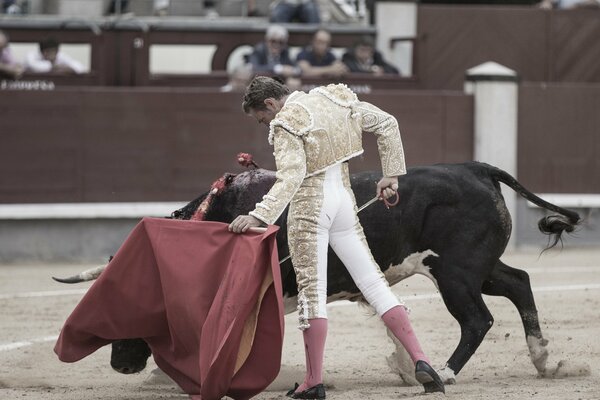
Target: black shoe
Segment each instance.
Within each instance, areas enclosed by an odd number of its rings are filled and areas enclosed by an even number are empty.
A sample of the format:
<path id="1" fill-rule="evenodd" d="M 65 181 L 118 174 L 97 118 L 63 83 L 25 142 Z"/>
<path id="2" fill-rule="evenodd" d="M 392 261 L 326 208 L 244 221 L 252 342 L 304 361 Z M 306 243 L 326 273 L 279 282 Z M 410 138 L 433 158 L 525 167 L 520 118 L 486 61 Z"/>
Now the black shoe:
<path id="1" fill-rule="evenodd" d="M 426 393 L 440 392 L 445 393 L 444 385 L 442 381 L 434 369 L 427 363 L 424 361 L 420 360 L 416 362 L 415 374 L 416 380 L 423 385 Z"/>
<path id="2" fill-rule="evenodd" d="M 323 384 L 319 384 L 303 391 L 295 394 L 296 389 L 300 386 L 296 382 L 294 388 L 287 392 L 286 396 L 295 399 L 316 399 L 321 400 L 326 398 L 326 394 L 325 389 Z"/>

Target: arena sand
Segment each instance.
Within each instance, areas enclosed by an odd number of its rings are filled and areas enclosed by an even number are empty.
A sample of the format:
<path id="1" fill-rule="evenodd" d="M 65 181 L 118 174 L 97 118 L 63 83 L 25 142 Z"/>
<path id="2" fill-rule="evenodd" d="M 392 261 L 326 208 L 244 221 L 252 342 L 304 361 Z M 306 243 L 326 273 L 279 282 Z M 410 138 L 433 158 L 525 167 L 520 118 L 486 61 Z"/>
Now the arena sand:
<path id="1" fill-rule="evenodd" d="M 548 370 L 555 373 L 555 378 L 540 378 L 530 361 L 521 322 L 515 307 L 505 298 L 484 297 L 496 321 L 483 343 L 458 376 L 456 385 L 448 385 L 446 394 L 423 395 L 420 387 L 403 386 L 397 374 L 392 371 L 385 360 L 395 349 L 379 320 L 366 309 L 350 304 L 331 305 L 329 309 L 330 324 L 325 363 L 325 378 L 328 399 L 354 399 L 377 400 L 414 398 L 421 399 L 493 400 L 512 399 L 600 400 L 600 250 L 568 249 L 540 254 L 537 250 L 513 252 L 502 258 L 507 264 L 525 269 L 530 275 L 544 336 L 549 340 Z M 2 310 L 0 337 L 0 399 L 78 399 L 186 399 L 179 389 L 163 377 L 152 372 L 156 365 L 151 361 L 143 373 L 127 376 L 114 372 L 109 366 L 110 348 L 106 347 L 80 362 L 69 364 L 59 362 L 52 350 L 62 324 L 82 295 L 82 289 L 90 285 L 65 286 L 51 281 L 51 275 L 65 276 L 89 267 L 78 265 L 48 265 L 26 266 L 0 265 L 0 306 Z M 411 319 L 424 348 L 436 367 L 441 367 L 456 347 L 460 334 L 458 325 L 449 314 L 439 296 L 412 296 L 436 293 L 433 284 L 424 277 L 413 277 L 395 286 L 394 290 L 412 310 Z M 296 328 L 296 315 L 287 315 L 282 372 L 268 390 L 255 398 L 260 400 L 281 399 L 294 382 L 302 379 L 304 362 L 301 333 Z"/>

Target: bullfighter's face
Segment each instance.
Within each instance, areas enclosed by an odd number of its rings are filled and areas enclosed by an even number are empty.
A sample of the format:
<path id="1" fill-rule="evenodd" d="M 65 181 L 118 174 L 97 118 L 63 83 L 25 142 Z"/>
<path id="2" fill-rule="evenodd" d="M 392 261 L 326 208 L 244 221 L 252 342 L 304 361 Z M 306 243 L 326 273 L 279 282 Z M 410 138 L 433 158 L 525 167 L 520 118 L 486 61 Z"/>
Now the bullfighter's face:
<path id="1" fill-rule="evenodd" d="M 274 119 L 276 115 L 281 109 L 285 99 L 278 100 L 273 98 L 268 98 L 264 100 L 265 109 L 261 110 L 251 109 L 249 114 L 256 119 L 259 124 L 263 124 L 269 126 L 270 122 Z"/>

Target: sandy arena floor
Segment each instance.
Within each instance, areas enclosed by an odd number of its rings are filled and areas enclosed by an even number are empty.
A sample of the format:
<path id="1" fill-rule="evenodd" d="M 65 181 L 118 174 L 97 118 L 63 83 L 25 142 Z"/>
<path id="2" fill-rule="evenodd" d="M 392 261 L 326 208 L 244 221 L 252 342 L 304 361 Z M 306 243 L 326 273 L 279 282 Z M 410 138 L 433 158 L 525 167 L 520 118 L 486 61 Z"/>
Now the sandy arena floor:
<path id="1" fill-rule="evenodd" d="M 538 258 L 538 251 L 522 251 L 508 254 L 502 259 L 512 266 L 523 268 L 530 273 L 543 333 L 549 341 L 549 367 L 555 368 L 559 361 L 569 377 L 557 379 L 539 379 L 529 357 L 522 326 L 515 308 L 506 299 L 486 297 L 486 302 L 495 318 L 495 323 L 481 346 L 458 376 L 456 385 L 447 386 L 447 395 L 422 395 L 419 387 L 402 386 L 398 377 L 388 367 L 385 359 L 394 349 L 380 321 L 352 303 L 330 304 L 330 332 L 327 345 L 325 372 L 328 399 L 354 399 L 379 400 L 412 398 L 472 400 L 477 399 L 530 399 L 583 400 L 600 399 L 600 250 L 569 249 L 561 252 L 548 252 Z M 81 297 L 88 284 L 69 286 L 51 281 L 51 275 L 66 276 L 90 267 L 80 265 L 6 266 L 0 266 L 0 399 L 104 399 L 183 399 L 187 397 L 171 384 L 156 378 L 151 372 L 156 367 L 152 361 L 144 372 L 131 376 L 119 375 L 109 366 L 110 348 L 106 347 L 74 365 L 59 362 L 52 350 L 61 325 Z M 412 309 L 411 317 L 419 338 L 437 368 L 443 365 L 458 343 L 459 329 L 438 296 L 415 296 L 435 293 L 435 287 L 425 278 L 413 277 L 393 288 Z M 282 372 L 269 390 L 256 397 L 260 399 L 283 399 L 286 390 L 303 377 L 303 357 L 300 332 L 296 329 L 296 315 L 288 315 L 286 319 L 286 335 Z"/>

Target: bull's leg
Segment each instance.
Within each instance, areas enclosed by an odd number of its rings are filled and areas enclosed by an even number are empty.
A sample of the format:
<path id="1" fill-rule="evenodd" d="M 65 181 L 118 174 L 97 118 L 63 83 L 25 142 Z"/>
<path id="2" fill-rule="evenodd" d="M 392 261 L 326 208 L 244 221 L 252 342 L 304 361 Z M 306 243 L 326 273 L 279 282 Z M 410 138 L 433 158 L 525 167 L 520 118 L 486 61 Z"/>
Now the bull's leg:
<path id="1" fill-rule="evenodd" d="M 465 281 L 466 276 L 454 277 L 449 276 L 446 280 L 438 280 L 439 288 L 446 306 L 461 327 L 461 337 L 457 347 L 447 362 L 446 366 L 438 373 L 446 383 L 455 384 L 455 375 L 458 374 L 479 346 L 486 334 L 493 324 L 493 318 L 482 298 L 478 283 Z"/>
<path id="2" fill-rule="evenodd" d="M 548 342 L 542 335 L 539 323 L 538 314 L 531 288 L 529 276 L 526 272 L 506 265 L 499 260 L 490 276 L 489 280 L 485 281 L 482 287 L 482 292 L 487 295 L 502 296 L 508 298 L 516 307 L 520 315 L 524 328 L 531 359 L 539 374 L 543 374 L 546 368 L 548 353 L 546 346 Z"/>

